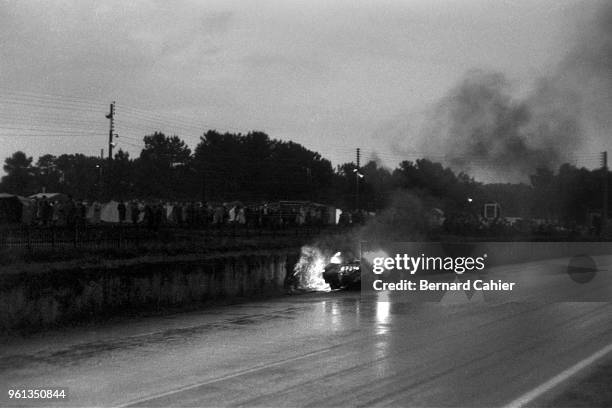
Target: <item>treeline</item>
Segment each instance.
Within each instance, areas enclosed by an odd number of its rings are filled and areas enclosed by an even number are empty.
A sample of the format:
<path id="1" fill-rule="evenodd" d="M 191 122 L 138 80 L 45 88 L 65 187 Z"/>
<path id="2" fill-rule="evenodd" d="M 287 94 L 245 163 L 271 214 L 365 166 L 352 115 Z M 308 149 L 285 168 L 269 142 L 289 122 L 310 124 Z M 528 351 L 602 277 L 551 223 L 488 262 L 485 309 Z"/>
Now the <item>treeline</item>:
<path id="1" fill-rule="evenodd" d="M 136 159 L 119 149 L 112 161 L 80 154 L 43 155 L 35 162 L 23 152 L 17 152 L 5 160 L 5 174 L 0 184 L 0 192 L 27 195 L 43 191 L 69 194 L 76 198 L 105 201 L 111 199 L 159 199 L 169 201 L 233 201 L 256 202 L 278 200 L 306 200 L 331 204 L 344 209 L 362 208 L 374 212 L 391 204 L 397 205 L 397 192 L 410 192 L 423 206 L 440 208 L 447 214 L 466 212 L 479 213 L 485 202 L 499 202 L 504 215 L 528 218 L 545 218 L 568 222 L 587 222 L 590 212 L 602 210 L 604 171 L 579 168 L 564 163 L 556 172 L 540 168 L 530 176 L 530 183 L 514 184 L 482 184 L 463 173 L 455 173 L 451 169 L 426 159 L 402 162 L 394 169 L 384 168 L 372 160 L 359 169 L 359 181 L 354 163 L 346 163 L 333 168 L 330 161 L 294 142 L 276 140 L 261 132 L 244 134 L 222 133 L 211 130 L 204 134 L 193 151 L 177 136 L 167 136 L 159 132 L 144 137 L 144 147 Z M 359 183 L 359 196 L 355 195 Z"/>
<path id="2" fill-rule="evenodd" d="M 331 199 L 331 188 L 334 172 L 330 161 L 296 143 L 271 139 L 263 132 L 253 132 L 245 135 L 207 131 L 193 152 L 179 136 L 167 136 L 159 132 L 143 137 L 144 147 L 136 159 L 120 149 L 111 160 L 79 154 L 42 155 L 36 163 L 23 152 L 17 152 L 5 160 L 4 169 L 6 173 L 0 185 L 2 191 L 25 195 L 43 191 L 65 193 L 77 198 L 104 200 L 137 198 L 176 201 L 190 200 L 217 201 L 244 200 L 248 201 L 285 199 L 323 201 Z"/>

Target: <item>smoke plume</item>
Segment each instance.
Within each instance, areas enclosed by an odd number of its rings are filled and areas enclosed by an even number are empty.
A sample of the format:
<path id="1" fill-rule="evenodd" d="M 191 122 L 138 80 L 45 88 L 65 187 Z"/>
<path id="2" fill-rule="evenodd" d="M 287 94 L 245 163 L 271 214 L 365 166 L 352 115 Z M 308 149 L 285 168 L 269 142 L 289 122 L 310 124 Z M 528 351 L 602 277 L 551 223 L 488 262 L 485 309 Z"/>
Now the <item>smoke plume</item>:
<path id="1" fill-rule="evenodd" d="M 524 180 L 538 167 L 555 168 L 562 163 L 573 160 L 579 154 L 592 153 L 607 148 L 604 141 L 610 131 L 612 83 L 612 4 L 606 4 L 597 14 L 596 21 L 583 30 L 573 49 L 551 75 L 538 81 L 530 95 L 520 98 L 514 97 L 510 82 L 502 73 L 472 70 L 440 101 L 430 113 L 420 137 L 422 150 L 428 152 L 442 152 L 444 162 L 457 170 L 465 171 L 477 177 L 509 181 Z"/>

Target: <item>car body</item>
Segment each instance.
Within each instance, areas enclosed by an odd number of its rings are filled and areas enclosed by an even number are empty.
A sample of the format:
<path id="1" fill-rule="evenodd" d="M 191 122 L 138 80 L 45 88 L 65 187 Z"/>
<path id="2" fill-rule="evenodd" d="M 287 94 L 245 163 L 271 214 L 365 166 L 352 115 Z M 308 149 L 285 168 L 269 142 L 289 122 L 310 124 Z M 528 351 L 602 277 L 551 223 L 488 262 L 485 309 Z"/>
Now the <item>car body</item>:
<path id="1" fill-rule="evenodd" d="M 360 288 L 361 278 L 360 259 L 348 258 L 340 253 L 336 253 L 332 258 L 329 264 L 326 265 L 323 273 L 323 277 L 326 283 L 328 283 L 331 289 L 355 289 Z"/>

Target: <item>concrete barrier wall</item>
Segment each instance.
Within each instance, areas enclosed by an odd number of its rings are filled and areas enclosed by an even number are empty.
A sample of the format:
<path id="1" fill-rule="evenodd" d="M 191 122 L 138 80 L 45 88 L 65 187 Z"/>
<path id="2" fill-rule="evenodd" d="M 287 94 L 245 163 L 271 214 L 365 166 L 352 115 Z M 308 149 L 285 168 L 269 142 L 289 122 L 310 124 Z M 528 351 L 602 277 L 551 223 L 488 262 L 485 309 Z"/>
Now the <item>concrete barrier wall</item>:
<path id="1" fill-rule="evenodd" d="M 78 321 L 94 320 L 118 314 L 152 312 L 168 307 L 173 308 L 193 307 L 208 302 L 246 297 L 266 296 L 283 293 L 288 271 L 292 269 L 297 255 L 280 251 L 275 253 L 228 255 L 187 260 L 173 259 L 89 267 L 56 269 L 50 267 L 43 271 L 0 274 L 0 332 L 27 331 Z"/>

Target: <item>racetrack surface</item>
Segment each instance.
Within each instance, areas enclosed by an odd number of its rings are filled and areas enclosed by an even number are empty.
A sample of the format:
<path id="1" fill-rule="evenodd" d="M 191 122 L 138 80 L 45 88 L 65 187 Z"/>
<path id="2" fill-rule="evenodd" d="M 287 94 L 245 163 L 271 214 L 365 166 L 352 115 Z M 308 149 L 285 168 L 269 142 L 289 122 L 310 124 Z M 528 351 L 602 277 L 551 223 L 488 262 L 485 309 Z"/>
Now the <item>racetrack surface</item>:
<path id="1" fill-rule="evenodd" d="M 529 406 L 550 400 L 576 385 L 572 374 L 534 394 L 533 390 L 612 344 L 612 304 L 605 302 L 538 302 L 532 287 L 529 299 L 509 301 L 440 304 L 390 302 L 361 297 L 359 292 L 310 293 L 168 316 L 126 320 L 97 326 L 58 330 L 23 339 L 8 339 L 0 350 L 0 406 L 126 406 L 375 406 L 488 407 L 520 402 Z M 8 400 L 6 391 L 11 388 L 65 388 L 68 398 L 57 401 Z M 512 273 L 537 273 L 542 262 L 492 268 L 490 277 L 508 279 Z M 600 270 L 594 281 L 603 294 L 612 289 L 611 258 L 598 258 Z M 548 282 L 539 289 L 544 293 L 551 289 Z M 570 279 L 560 274 L 557 280 Z"/>

